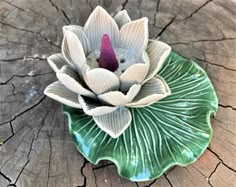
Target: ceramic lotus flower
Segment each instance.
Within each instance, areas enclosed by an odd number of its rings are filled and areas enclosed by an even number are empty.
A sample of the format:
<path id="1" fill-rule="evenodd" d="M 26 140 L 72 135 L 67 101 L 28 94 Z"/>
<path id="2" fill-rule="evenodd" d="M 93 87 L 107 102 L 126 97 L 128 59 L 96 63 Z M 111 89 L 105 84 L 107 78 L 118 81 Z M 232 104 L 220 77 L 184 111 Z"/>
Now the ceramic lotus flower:
<path id="1" fill-rule="evenodd" d="M 86 159 L 95 165 L 102 160 L 110 160 L 116 165 L 119 175 L 133 181 L 144 181 L 154 179 L 160 176 L 174 165 L 185 166 L 195 161 L 204 151 L 209 144 L 212 136 L 212 129 L 210 123 L 210 116 L 216 113 L 218 104 L 216 93 L 205 71 L 192 60 L 186 59 L 171 51 L 170 47 L 165 43 L 148 39 L 148 21 L 145 17 L 132 22 L 125 10 L 121 11 L 113 19 L 102 7 L 97 7 L 92 13 L 84 27 L 71 25 L 63 27 L 64 37 L 62 45 L 62 54 L 56 54 L 49 57 L 48 62 L 57 75 L 59 81 L 53 83 L 45 89 L 45 94 L 54 99 L 64 104 L 61 110 L 68 116 L 68 130 L 77 148 Z"/>
<path id="2" fill-rule="evenodd" d="M 128 107 L 142 107 L 150 105 L 168 96 L 172 93 L 164 79 L 157 75 L 158 72 L 171 51 L 171 47 L 162 42 L 148 39 L 148 18 L 142 18 L 132 22 L 125 10 L 121 11 L 113 18 L 99 5 L 92 13 L 83 27 L 72 25 L 63 27 L 64 38 L 62 45 L 62 54 L 54 54 L 48 58 L 49 64 L 55 72 L 59 81 L 53 83 L 45 89 L 45 94 L 50 97 L 62 103 L 75 108 L 82 108 L 86 114 L 92 116 L 98 126 L 112 137 L 116 138 L 123 133 L 132 121 L 132 116 Z"/>

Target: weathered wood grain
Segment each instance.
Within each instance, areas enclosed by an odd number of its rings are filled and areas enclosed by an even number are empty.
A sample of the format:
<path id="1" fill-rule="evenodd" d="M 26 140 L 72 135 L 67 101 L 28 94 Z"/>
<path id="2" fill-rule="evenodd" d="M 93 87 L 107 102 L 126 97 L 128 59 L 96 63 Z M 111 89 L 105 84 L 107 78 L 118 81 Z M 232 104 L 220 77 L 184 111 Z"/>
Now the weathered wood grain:
<path id="1" fill-rule="evenodd" d="M 57 187 L 96 186 L 107 187 L 111 186 L 116 187 L 148 186 L 155 187 L 214 186 L 221 187 L 236 186 L 236 66 L 236 18 L 235 14 L 236 6 L 235 0 L 196 0 L 192 1 L 184 0 L 55 0 L 0 0 L 0 143 L 0 186 L 35 187 L 53 186 Z M 109 162 L 104 161 L 95 166 L 87 162 L 78 152 L 73 144 L 68 132 L 66 120 L 60 109 L 60 104 L 44 96 L 43 91 L 45 87 L 56 79 L 55 75 L 49 67 L 46 61 L 47 56 L 60 51 L 62 36 L 61 26 L 69 24 L 79 24 L 83 25 L 91 12 L 97 5 L 103 5 L 112 15 L 119 9 L 126 8 L 133 20 L 145 16 L 149 18 L 150 38 L 158 38 L 172 46 L 173 50 L 188 58 L 194 59 L 206 70 L 216 89 L 219 100 L 219 110 L 216 116 L 211 120 L 214 132 L 212 141 L 208 149 L 195 163 L 183 168 L 177 166 L 171 169 L 158 179 L 153 181 L 136 183 L 128 181 L 118 176 L 115 165 Z"/>

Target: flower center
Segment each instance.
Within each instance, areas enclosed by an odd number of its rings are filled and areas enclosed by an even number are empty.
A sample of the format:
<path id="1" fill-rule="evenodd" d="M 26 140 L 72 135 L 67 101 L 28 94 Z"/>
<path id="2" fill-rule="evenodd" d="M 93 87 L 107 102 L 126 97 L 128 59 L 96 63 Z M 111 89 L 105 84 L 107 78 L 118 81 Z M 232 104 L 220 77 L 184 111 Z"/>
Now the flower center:
<path id="1" fill-rule="evenodd" d="M 114 51 L 116 55 L 116 58 L 119 64 L 119 65 L 116 71 L 114 71 L 115 74 L 119 76 L 120 75 L 129 67 L 134 64 L 135 64 L 139 61 L 138 60 L 129 50 L 120 48 L 115 48 Z M 99 68 L 99 64 L 100 50 L 98 49 L 90 53 L 87 57 L 87 62 L 91 69 L 98 68 Z"/>
<path id="2" fill-rule="evenodd" d="M 87 63 L 92 69 L 97 68 L 104 68 L 109 70 L 113 72 L 117 75 L 119 76 L 129 67 L 134 64 L 135 64 L 140 61 L 129 49 L 117 48 L 113 48 L 110 41 L 109 36 L 105 34 L 102 39 L 101 48 L 97 49 L 90 53 L 87 57 Z"/>
<path id="3" fill-rule="evenodd" d="M 104 68 L 113 72 L 116 71 L 119 66 L 119 64 L 117 60 L 116 55 L 112 46 L 109 36 L 106 34 L 104 34 L 102 39 L 100 51 L 100 57 L 98 59 L 98 63 L 100 68 Z"/>

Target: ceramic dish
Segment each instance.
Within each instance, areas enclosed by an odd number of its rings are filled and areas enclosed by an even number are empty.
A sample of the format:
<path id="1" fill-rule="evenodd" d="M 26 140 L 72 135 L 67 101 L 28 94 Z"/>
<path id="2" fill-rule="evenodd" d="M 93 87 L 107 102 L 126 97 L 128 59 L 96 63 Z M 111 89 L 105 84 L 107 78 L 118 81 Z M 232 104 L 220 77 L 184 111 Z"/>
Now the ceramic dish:
<path id="1" fill-rule="evenodd" d="M 164 64 L 159 74 L 165 79 L 170 87 L 172 94 L 162 100 L 147 107 L 131 109 L 132 117 L 132 123 L 124 133 L 118 138 L 114 139 L 104 132 L 97 126 L 92 118 L 80 110 L 63 105 L 63 112 L 68 116 L 69 130 L 77 148 L 87 160 L 96 165 L 101 160 L 109 160 L 115 163 L 118 169 L 119 175 L 133 181 L 143 181 L 157 178 L 174 165 L 185 166 L 195 161 L 204 152 L 212 138 L 212 128 L 210 122 L 210 116 L 217 111 L 218 103 L 216 94 L 212 85 L 204 70 L 194 62 L 183 58 L 176 53 L 172 52 Z"/>

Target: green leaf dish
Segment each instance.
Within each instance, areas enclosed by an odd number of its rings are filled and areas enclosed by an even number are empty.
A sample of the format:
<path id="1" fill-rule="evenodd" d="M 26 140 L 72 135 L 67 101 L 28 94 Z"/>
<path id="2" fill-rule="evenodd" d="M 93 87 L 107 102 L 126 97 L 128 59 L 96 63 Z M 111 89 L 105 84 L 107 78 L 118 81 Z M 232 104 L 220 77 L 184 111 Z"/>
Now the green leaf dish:
<path id="1" fill-rule="evenodd" d="M 78 109 L 63 105 L 63 111 L 68 117 L 69 131 L 77 148 L 84 157 L 93 164 L 97 164 L 101 160 L 109 160 L 115 163 L 117 167 L 119 175 L 132 181 L 144 181 L 154 179 L 159 177 L 172 166 L 176 165 L 185 166 L 197 160 L 207 147 L 212 137 L 212 128 L 210 122 L 210 116 L 216 113 L 218 105 L 218 100 L 213 87 L 206 73 L 201 67 L 191 60 L 186 59 L 173 52 L 172 52 L 166 60 L 162 68 L 158 73 L 168 84 L 171 90 L 171 95 L 149 106 L 140 108 L 129 108 L 132 115 L 132 122 L 125 132 L 116 139 L 114 139 L 98 127 L 95 123 L 92 117 L 85 114 L 82 109 Z"/>

